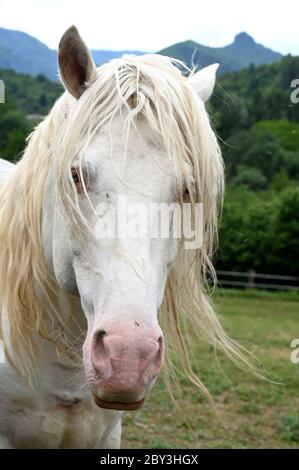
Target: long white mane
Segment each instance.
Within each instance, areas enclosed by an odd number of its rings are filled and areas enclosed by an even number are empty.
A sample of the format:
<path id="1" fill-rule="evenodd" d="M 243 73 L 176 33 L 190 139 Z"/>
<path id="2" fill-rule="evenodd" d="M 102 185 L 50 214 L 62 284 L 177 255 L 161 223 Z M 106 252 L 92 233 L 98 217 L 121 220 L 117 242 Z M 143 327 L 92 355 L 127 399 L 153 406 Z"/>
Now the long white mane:
<path id="1" fill-rule="evenodd" d="M 51 166 L 55 174 L 57 202 L 65 212 L 74 234 L 80 234 L 79 239 L 83 244 L 88 228 L 79 206 L 71 174 L 72 162 L 75 156 L 80 159 L 101 128 L 110 132 L 113 118 L 125 109 L 127 110 L 124 126 L 124 139 L 130 139 L 130 129 L 138 119 L 145 119 L 154 136 L 159 137 L 168 156 L 173 162 L 178 174 L 185 174 L 191 203 L 203 203 L 204 223 L 204 234 L 202 247 L 195 251 L 184 250 L 182 245 L 175 265 L 168 279 L 164 302 L 161 309 L 161 321 L 165 334 L 169 360 L 176 356 L 174 361 L 189 378 L 203 390 L 203 386 L 192 370 L 188 357 L 194 343 L 201 337 L 215 348 L 221 350 L 236 362 L 246 365 L 248 361 L 236 344 L 227 337 L 220 324 L 206 293 L 206 278 L 215 276 L 211 260 L 217 238 L 217 220 L 223 192 L 223 167 L 220 149 L 203 103 L 197 96 L 185 77 L 169 58 L 156 55 L 125 56 L 100 67 L 96 78 L 77 101 L 66 93 L 57 101 L 47 118 L 37 127 L 30 137 L 23 157 L 0 193 L 0 312 L 7 308 L 10 327 L 10 339 L 14 355 L 13 362 L 19 370 L 30 370 L 29 361 L 33 362 L 35 355 L 31 332 L 36 331 L 63 347 L 62 334 L 57 334 L 57 324 L 63 332 L 65 318 L 58 305 L 56 297 L 57 286 L 49 271 L 43 256 L 41 226 L 45 179 Z M 186 168 L 191 169 L 193 179 L 187 178 Z M 49 318 L 55 326 L 55 332 L 49 329 Z M 45 302 L 37 292 L 47 299 L 48 311 L 44 309 Z M 22 353 L 28 351 L 29 356 Z"/>

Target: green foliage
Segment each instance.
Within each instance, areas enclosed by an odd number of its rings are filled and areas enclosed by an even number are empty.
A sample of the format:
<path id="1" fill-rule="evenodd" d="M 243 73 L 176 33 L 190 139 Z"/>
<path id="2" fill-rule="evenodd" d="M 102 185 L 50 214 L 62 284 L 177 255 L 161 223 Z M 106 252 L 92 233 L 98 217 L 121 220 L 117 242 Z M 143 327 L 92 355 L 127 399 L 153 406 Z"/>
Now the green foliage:
<path id="1" fill-rule="evenodd" d="M 52 82 L 42 75 L 38 75 L 36 78 L 26 75 L 21 75 L 11 71 L 0 69 L 0 79 L 4 81 L 5 85 L 5 103 L 0 105 L 0 158 L 4 158 L 11 161 L 17 161 L 25 147 L 26 138 L 31 130 L 33 126 L 34 121 L 30 119 L 30 115 L 42 116 L 48 113 L 57 98 L 62 91 L 62 87 L 57 83 Z"/>
<path id="2" fill-rule="evenodd" d="M 296 415 L 284 416 L 281 421 L 278 427 L 278 432 L 281 438 L 282 439 L 287 442 L 292 443 L 299 443 L 299 416 L 297 413 Z"/>
<path id="3" fill-rule="evenodd" d="M 35 114 L 46 115 L 58 97 L 63 91 L 62 86 L 58 83 L 50 81 L 42 75 L 39 75 L 35 78 L 28 75 L 24 75 L 18 74 L 13 71 L 0 69 L 0 78 L 5 82 L 6 103 L 15 105 L 13 106 L 27 114 Z M 2 107 L 0 107 L 0 113 L 4 112 L 3 111 Z"/>
<path id="4" fill-rule="evenodd" d="M 280 120 L 262 121 L 257 124 L 257 128 L 270 132 L 276 136 L 280 144 L 285 150 L 293 152 L 298 152 L 299 146 L 299 124 L 297 123 L 291 122 L 286 119 L 282 119 Z"/>
<path id="5" fill-rule="evenodd" d="M 267 184 L 267 180 L 260 169 L 258 168 L 251 167 L 247 165 L 238 165 L 236 169 L 237 176 L 234 178 L 234 182 L 238 187 L 243 185 L 256 190 L 264 189 Z"/>
<path id="6" fill-rule="evenodd" d="M 299 198 L 299 186 L 291 185 L 278 192 L 268 191 L 254 192 L 245 187 L 233 187 L 228 191 L 225 202 L 220 230 L 220 248 L 217 263 L 218 269 L 241 271 L 247 271 L 251 269 L 261 273 L 265 273 L 298 275 L 299 245 L 299 222 L 298 218 Z"/>
<path id="7" fill-rule="evenodd" d="M 298 211 L 299 207 L 298 193 L 299 169 L 299 104 L 293 104 L 290 99 L 292 79 L 299 78 L 299 58 L 287 56 L 278 63 L 256 67 L 252 66 L 237 73 L 229 73 L 222 77 L 210 104 L 215 127 L 219 135 L 225 139 L 222 146 L 228 185 L 220 233 L 220 247 L 217 264 L 220 269 L 246 271 L 253 269 L 260 273 L 287 274 L 298 275 L 299 255 Z"/>
<path id="8" fill-rule="evenodd" d="M 240 172 L 244 173 L 244 168 L 248 168 L 255 169 L 259 174 L 258 178 L 260 187 L 256 187 L 248 186 L 254 189 L 264 189 L 268 183 L 272 180 L 277 170 L 280 166 L 283 160 L 283 151 L 276 136 L 268 131 L 255 126 L 247 131 L 243 130 L 236 133 L 232 137 L 228 142 L 228 146 L 224 150 L 224 156 L 226 165 L 226 169 L 228 178 L 234 179 Z M 252 185 L 255 185 L 254 180 Z"/>
<path id="9" fill-rule="evenodd" d="M 227 141 L 228 145 L 224 145 L 223 152 L 226 165 L 226 173 L 230 181 L 240 184 L 244 183 L 250 188 L 256 190 L 266 189 L 271 186 L 278 177 L 283 178 L 286 185 L 292 180 L 299 181 L 299 124 L 290 122 L 286 120 L 261 121 L 254 125 L 249 130 L 240 130 L 233 134 Z"/>
<path id="10" fill-rule="evenodd" d="M 25 115 L 20 111 L 17 110 L 9 104 L 0 104 L 0 158 L 4 158 L 11 161 L 17 160 L 20 153 L 25 148 L 25 140 L 30 129 L 30 123 L 26 119 Z"/>
<path id="11" fill-rule="evenodd" d="M 287 56 L 280 61 L 269 65 L 263 65 L 259 67 L 255 67 L 251 66 L 236 73 L 229 73 L 221 77 L 212 98 L 212 106 L 216 128 L 221 138 L 226 139 L 236 132 L 242 129 L 248 129 L 259 121 L 286 120 L 293 122 L 299 123 L 299 106 L 291 102 L 290 97 L 292 91 L 291 87 L 291 81 L 295 78 L 299 78 L 299 61 L 298 57 Z"/>
<path id="12" fill-rule="evenodd" d="M 269 194 L 265 195 L 262 198 L 257 194 L 244 187 L 230 189 L 226 196 L 219 236 L 220 242 L 219 258 L 217 263 L 218 267 L 225 270 L 246 271 L 252 269 L 258 272 L 267 272 L 265 264 L 265 253 L 269 252 L 272 238 L 271 234 L 274 223 L 276 200 L 274 202 Z"/>
<path id="13" fill-rule="evenodd" d="M 299 204 L 299 186 L 294 187 L 289 187 L 283 192 L 279 194 L 279 204 L 275 219 L 274 234 L 275 239 L 273 245 L 272 252 L 274 268 L 278 267 L 281 272 L 287 272 L 298 276 L 299 246 L 299 220 L 298 216 Z"/>

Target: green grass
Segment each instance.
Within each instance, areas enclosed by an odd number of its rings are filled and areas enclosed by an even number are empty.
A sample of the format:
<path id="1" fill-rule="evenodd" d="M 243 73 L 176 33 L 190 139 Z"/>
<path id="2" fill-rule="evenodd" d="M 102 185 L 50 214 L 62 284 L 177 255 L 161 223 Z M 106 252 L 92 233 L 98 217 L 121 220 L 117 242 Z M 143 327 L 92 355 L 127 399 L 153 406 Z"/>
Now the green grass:
<path id="1" fill-rule="evenodd" d="M 215 401 L 217 409 L 217 417 L 206 400 L 202 398 L 198 391 L 184 379 L 181 380 L 182 395 L 176 408 L 170 399 L 161 378 L 157 382 L 142 410 L 125 414 L 123 430 L 123 448 L 299 448 L 299 364 L 295 365 L 290 362 L 291 351 L 290 344 L 291 340 L 299 337 L 299 294 L 275 294 L 250 291 L 222 291 L 217 293 L 214 300 L 223 324 L 231 335 L 238 340 L 255 354 L 268 372 L 268 377 L 273 381 L 283 383 L 278 385 L 256 378 L 252 375 L 239 370 L 225 358 L 219 355 L 219 364 L 215 362 L 214 352 L 199 342 L 196 356 L 200 362 L 201 378 L 209 389 Z"/>

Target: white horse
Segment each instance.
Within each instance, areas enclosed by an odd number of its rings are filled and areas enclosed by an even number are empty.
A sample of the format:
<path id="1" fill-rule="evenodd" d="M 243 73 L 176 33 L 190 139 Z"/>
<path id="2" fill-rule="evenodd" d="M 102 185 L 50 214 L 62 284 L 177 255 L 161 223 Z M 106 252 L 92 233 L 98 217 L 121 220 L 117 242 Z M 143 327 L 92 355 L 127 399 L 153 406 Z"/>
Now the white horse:
<path id="1" fill-rule="evenodd" d="M 5 362 L 0 365 L 0 448 L 112 448 L 120 446 L 122 412 L 140 407 L 162 368 L 165 336 L 168 360 L 175 352 L 183 372 L 204 391 L 203 386 L 193 373 L 188 358 L 189 348 L 201 337 L 236 361 L 243 359 L 238 347 L 226 336 L 204 291 L 206 272 L 214 274 L 210 260 L 217 231 L 217 213 L 223 187 L 223 167 L 219 147 L 204 105 L 213 90 L 217 65 L 212 65 L 186 78 L 169 58 L 156 55 L 126 56 L 96 68 L 89 52 L 75 27 L 71 27 L 61 39 L 59 50 L 60 75 L 66 90 L 44 121 L 39 124 L 30 137 L 23 157 L 16 166 L 1 161 L 0 169 L 0 291 L 1 335 L 5 348 Z M 203 203 L 203 238 L 200 248 L 185 250 L 184 238 L 142 236 L 98 237 L 98 223 L 104 219 L 109 229 L 115 222 L 115 216 L 123 216 L 125 223 L 130 224 L 134 214 L 115 208 L 120 195 L 132 204 L 137 203 L 148 209 L 151 203 L 182 204 L 189 201 L 194 219 L 196 203 Z M 158 324 L 157 314 L 159 310 L 163 331 Z M 174 212 L 171 208 L 169 213 L 172 223 Z"/>

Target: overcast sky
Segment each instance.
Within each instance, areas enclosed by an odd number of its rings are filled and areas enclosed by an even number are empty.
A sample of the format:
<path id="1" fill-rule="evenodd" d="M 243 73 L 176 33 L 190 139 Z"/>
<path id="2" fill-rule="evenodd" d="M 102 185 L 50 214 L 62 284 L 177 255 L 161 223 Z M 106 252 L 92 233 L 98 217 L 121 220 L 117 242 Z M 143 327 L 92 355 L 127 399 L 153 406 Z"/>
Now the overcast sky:
<path id="1" fill-rule="evenodd" d="M 202 44 L 213 46 L 221 46 L 229 44 L 237 33 L 245 31 L 254 37 L 256 41 L 284 54 L 289 53 L 299 56 L 299 0 L 272 1 L 262 0 L 239 1 L 231 0 L 110 0 L 0 0 L 0 27 L 24 31 L 34 36 L 52 48 L 57 48 L 60 37 L 68 26 L 75 24 L 90 47 L 96 49 L 131 49 L 149 51 L 156 51 L 171 44 L 188 39 L 192 39 Z"/>

